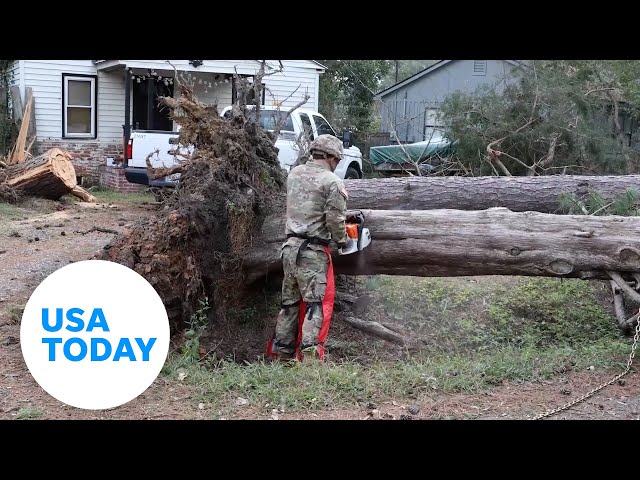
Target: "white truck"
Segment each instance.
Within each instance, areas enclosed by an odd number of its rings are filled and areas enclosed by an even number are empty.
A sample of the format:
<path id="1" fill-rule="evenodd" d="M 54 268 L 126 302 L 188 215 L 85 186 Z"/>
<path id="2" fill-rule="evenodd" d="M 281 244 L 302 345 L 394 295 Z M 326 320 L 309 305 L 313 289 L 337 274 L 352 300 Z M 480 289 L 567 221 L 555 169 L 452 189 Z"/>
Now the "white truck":
<path id="1" fill-rule="evenodd" d="M 313 110 L 298 108 L 289 115 L 284 122 L 275 145 L 279 150 L 278 157 L 281 167 L 288 172 L 298 157 L 297 140 L 302 132 L 309 132 L 311 140 L 321 134 L 331 134 L 343 140 L 344 150 L 343 157 L 335 172 L 337 176 L 343 179 L 362 179 L 362 155 L 360 149 L 352 144 L 350 131 L 339 137 L 324 116 Z M 133 129 L 131 133 L 127 153 L 128 162 L 125 168 L 125 176 L 129 182 L 154 187 L 174 187 L 179 174 L 151 181 L 147 175 L 146 160 L 150 153 L 157 151 L 150 159 L 153 167 L 170 167 L 179 162 L 174 152 L 188 150 L 190 148 L 178 145 L 178 132 L 171 132 Z M 273 131 L 281 118 L 287 116 L 288 110 L 269 106 L 260 106 L 260 125 L 266 130 Z M 219 114 L 227 118 L 231 113 L 231 107 L 227 107 Z"/>

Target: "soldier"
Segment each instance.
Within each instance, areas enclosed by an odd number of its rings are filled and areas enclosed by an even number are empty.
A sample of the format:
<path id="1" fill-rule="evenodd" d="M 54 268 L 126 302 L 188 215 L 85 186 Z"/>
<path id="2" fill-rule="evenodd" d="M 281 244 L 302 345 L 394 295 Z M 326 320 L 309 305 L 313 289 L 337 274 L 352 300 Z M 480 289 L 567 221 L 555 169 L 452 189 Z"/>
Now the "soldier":
<path id="1" fill-rule="evenodd" d="M 289 172 L 287 182 L 287 215 L 286 230 L 287 238 L 282 247 L 281 255 L 284 273 L 282 288 L 282 306 L 277 318 L 274 338 L 270 340 L 267 350 L 267 355 L 276 355 L 283 360 L 300 359 L 313 355 L 324 361 L 324 345 L 333 309 L 334 281 L 329 244 L 331 239 L 341 247 L 346 247 L 352 241 L 346 234 L 345 226 L 347 193 L 342 181 L 333 173 L 341 160 L 343 152 L 342 142 L 333 135 L 320 135 L 310 145 L 311 161 L 295 167 Z"/>

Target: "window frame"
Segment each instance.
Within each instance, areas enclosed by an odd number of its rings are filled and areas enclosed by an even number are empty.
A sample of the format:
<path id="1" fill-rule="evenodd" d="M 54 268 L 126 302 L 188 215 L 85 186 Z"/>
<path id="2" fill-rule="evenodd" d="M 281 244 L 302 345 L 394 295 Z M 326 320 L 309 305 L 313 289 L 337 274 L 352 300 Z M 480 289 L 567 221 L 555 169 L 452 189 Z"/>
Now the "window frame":
<path id="1" fill-rule="evenodd" d="M 310 117 L 307 113 L 301 112 L 300 111 L 299 115 L 303 133 L 305 131 L 307 126 L 303 119 L 303 115 L 306 119 L 308 123 L 310 140 L 311 140 L 315 139 L 314 126 Z"/>
<path id="2" fill-rule="evenodd" d="M 331 133 L 327 133 L 334 136 L 338 138 L 336 133 L 333 129 L 333 128 L 325 118 L 318 114 L 311 114 L 315 128 L 315 135 L 318 136 L 323 134 L 319 132 L 319 127 L 318 123 L 315 118 L 318 118 L 325 123 L 329 129 Z"/>
<path id="3" fill-rule="evenodd" d="M 93 75 L 62 73 L 62 138 L 85 139 L 97 139 L 97 119 L 98 101 L 97 97 L 98 85 L 98 75 Z M 89 82 L 91 86 L 91 107 L 81 106 L 74 106 L 77 108 L 91 108 L 92 112 L 90 116 L 91 120 L 91 127 L 89 133 L 78 133 L 68 132 L 67 117 L 67 110 L 70 106 L 68 104 L 68 95 L 69 91 L 68 84 L 69 80 L 74 81 L 82 81 Z M 73 104 L 70 108 L 74 108 Z"/>

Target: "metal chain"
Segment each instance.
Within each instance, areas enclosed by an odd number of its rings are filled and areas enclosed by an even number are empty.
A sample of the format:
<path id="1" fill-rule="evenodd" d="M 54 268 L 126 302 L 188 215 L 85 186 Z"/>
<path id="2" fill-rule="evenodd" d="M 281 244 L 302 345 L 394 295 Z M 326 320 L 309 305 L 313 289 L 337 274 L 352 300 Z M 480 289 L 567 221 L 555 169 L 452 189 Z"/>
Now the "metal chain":
<path id="1" fill-rule="evenodd" d="M 531 420 L 541 419 L 555 414 L 561 411 L 568 409 L 574 405 L 590 397 L 595 393 L 609 385 L 610 385 L 617 381 L 629 372 L 635 353 L 640 335 L 640 318 L 639 316 L 636 326 L 631 350 L 625 370 L 620 374 L 617 375 L 609 381 L 597 387 L 580 397 L 570 402 L 565 405 L 538 415 Z"/>

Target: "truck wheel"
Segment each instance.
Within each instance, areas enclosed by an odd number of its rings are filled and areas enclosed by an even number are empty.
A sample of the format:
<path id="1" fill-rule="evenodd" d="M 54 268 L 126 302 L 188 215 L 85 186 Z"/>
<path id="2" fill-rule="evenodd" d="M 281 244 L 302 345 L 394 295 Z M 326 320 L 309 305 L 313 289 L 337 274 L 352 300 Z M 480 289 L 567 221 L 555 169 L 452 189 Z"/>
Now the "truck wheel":
<path id="1" fill-rule="evenodd" d="M 355 168 L 351 167 L 349 167 L 346 172 L 345 177 L 345 179 L 359 179 L 360 177 L 357 170 Z"/>

